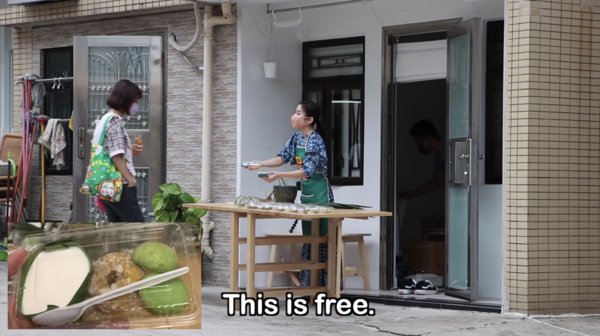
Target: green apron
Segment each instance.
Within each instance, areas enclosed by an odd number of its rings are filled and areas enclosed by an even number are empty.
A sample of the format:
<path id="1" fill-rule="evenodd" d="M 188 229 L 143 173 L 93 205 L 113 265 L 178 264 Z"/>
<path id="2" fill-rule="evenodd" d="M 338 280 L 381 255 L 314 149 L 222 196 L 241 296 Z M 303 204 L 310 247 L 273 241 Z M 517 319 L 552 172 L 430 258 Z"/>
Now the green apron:
<path id="1" fill-rule="evenodd" d="M 306 204 L 316 202 L 328 202 L 329 198 L 329 186 L 326 177 L 322 174 L 315 174 L 309 179 L 301 179 L 301 203 Z M 306 138 L 305 146 L 302 147 L 297 145 L 295 151 L 295 157 L 298 169 L 301 169 L 305 158 L 306 146 L 308 143 L 310 135 Z M 328 231 L 328 219 L 320 218 L 319 233 L 321 237 L 326 236 Z M 302 221 L 302 229 L 303 235 L 311 235 L 312 221 Z"/>

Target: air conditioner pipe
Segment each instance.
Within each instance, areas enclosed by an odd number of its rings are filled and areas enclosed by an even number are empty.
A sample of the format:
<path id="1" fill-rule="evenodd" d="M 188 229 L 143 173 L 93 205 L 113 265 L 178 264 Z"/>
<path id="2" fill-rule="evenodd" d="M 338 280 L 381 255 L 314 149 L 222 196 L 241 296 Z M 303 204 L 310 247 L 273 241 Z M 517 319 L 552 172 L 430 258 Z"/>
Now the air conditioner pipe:
<path id="1" fill-rule="evenodd" d="M 203 110 L 203 129 L 202 152 L 202 173 L 201 202 L 206 203 L 213 202 L 210 198 L 211 164 L 212 106 L 213 83 L 212 79 L 213 71 L 213 35 L 214 27 L 220 25 L 234 24 L 237 20 L 236 16 L 231 12 L 231 2 L 222 2 L 222 16 L 212 16 L 213 10 L 213 6 L 209 4 L 205 5 L 204 16 L 204 55 Z M 210 210 L 202 219 L 203 234 L 201 240 L 202 252 L 212 261 L 214 257 L 214 251 L 209 244 L 209 232 L 213 230 L 215 225 L 210 219 Z"/>
<path id="2" fill-rule="evenodd" d="M 204 8 L 204 20 L 202 23 L 204 27 L 204 64 L 203 68 L 204 72 L 203 85 L 203 132 L 202 147 L 201 198 L 200 202 L 205 203 L 213 202 L 210 198 L 210 182 L 211 144 L 212 126 L 211 122 L 212 108 L 212 96 L 213 92 L 212 81 L 213 59 L 213 35 L 214 27 L 220 25 L 235 24 L 238 18 L 232 13 L 230 1 L 225 1 L 221 3 L 222 11 L 222 16 L 213 16 L 213 5 L 206 4 Z M 205 254 L 211 261 L 214 259 L 214 251 L 210 245 L 210 232 L 214 229 L 215 225 L 210 219 L 210 212 L 207 212 L 202 220 L 201 253 Z M 169 42 L 175 49 L 183 53 L 191 49 L 200 37 L 200 15 L 199 4 L 195 2 L 194 7 L 196 22 L 196 32 L 192 41 L 187 45 L 182 47 L 175 40 L 175 34 L 169 34 Z"/>

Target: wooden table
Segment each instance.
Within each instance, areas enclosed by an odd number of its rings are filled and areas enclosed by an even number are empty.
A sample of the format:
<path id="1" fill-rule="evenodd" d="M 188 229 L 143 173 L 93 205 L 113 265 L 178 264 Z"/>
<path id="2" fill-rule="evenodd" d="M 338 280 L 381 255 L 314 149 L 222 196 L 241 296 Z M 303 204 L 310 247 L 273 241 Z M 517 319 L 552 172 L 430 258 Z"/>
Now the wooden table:
<path id="1" fill-rule="evenodd" d="M 277 298 L 284 297 L 289 292 L 293 293 L 294 297 L 305 296 L 315 297 L 317 293 L 324 292 L 330 297 L 340 298 L 341 262 L 342 253 L 336 253 L 342 246 L 342 223 L 345 218 L 349 218 L 365 220 L 371 217 L 392 216 L 392 212 L 387 212 L 363 210 L 333 210 L 329 213 L 311 214 L 290 213 L 271 210 L 262 210 L 242 208 L 230 203 L 193 203 L 182 205 L 184 207 L 205 209 L 209 211 L 226 212 L 231 213 L 231 249 L 230 272 L 230 292 L 240 292 L 238 284 L 240 270 L 246 270 L 246 293 L 248 297 L 256 298 L 255 273 L 260 272 L 306 270 L 311 270 L 311 287 L 277 287 L 260 289 L 265 298 L 273 297 Z M 255 256 L 255 247 L 265 245 L 278 245 L 301 244 L 312 243 L 310 261 L 256 263 Z M 278 218 L 295 219 L 312 221 L 312 235 L 308 236 L 300 235 L 295 235 L 276 237 L 256 237 L 256 219 L 276 219 Z M 328 262 L 321 263 L 318 259 L 318 243 L 328 243 Z M 319 237 L 319 218 L 329 218 L 328 236 Z M 318 269 L 328 269 L 328 280 L 327 287 L 318 286 Z M 239 264 L 239 248 L 240 244 L 245 244 L 247 249 L 247 264 Z M 247 238 L 240 238 L 239 223 L 240 218 L 247 218 Z"/>

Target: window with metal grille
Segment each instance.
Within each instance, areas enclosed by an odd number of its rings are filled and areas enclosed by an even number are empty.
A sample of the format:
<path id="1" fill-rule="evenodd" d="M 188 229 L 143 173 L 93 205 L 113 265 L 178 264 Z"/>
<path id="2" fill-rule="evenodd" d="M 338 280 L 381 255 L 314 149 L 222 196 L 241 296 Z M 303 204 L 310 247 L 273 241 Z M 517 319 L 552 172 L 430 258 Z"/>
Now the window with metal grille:
<path id="1" fill-rule="evenodd" d="M 329 161 L 329 182 L 333 185 L 363 185 L 364 123 L 364 53 L 365 41 L 364 37 L 349 38 L 306 42 L 303 45 L 303 100 L 313 100 L 321 106 L 323 128 L 316 131 L 323 137 L 325 142 Z"/>

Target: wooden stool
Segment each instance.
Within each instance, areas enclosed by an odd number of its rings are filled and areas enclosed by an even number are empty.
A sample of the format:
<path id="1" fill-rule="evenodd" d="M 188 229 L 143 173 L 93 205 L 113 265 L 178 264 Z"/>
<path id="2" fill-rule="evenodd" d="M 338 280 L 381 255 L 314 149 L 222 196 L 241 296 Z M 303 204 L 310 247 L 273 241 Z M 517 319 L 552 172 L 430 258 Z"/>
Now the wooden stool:
<path id="1" fill-rule="evenodd" d="M 346 283 L 346 277 L 363 277 L 364 287 L 366 289 L 370 289 L 370 281 L 368 263 L 364 241 L 364 237 L 372 235 L 370 234 L 342 234 L 342 240 L 343 246 L 341 250 L 342 260 L 344 260 L 344 254 L 346 243 L 358 243 L 360 258 L 361 261 L 360 270 L 356 267 L 348 266 L 344 267 L 344 283 Z M 295 271 L 277 272 L 275 273 L 287 273 L 291 277 L 292 281 L 296 286 L 300 285 L 298 274 L 299 270 L 293 270 Z M 268 233 L 264 236 L 271 237 L 297 235 L 302 235 L 302 233 Z M 270 262 L 276 262 L 278 245 L 272 245 L 271 249 Z M 298 261 L 298 251 L 297 247 L 292 246 L 291 255 L 291 262 Z M 273 284 L 273 277 L 275 272 L 269 272 L 267 280 L 267 288 L 271 288 Z"/>
<path id="2" fill-rule="evenodd" d="M 295 286 L 300 286 L 300 283 L 298 274 L 301 270 L 293 270 L 295 271 L 273 272 L 268 272 L 268 275 L 266 287 L 269 288 L 273 287 L 274 273 L 287 273 L 290 277 L 292 281 Z M 298 254 L 298 246 L 291 245 L 291 262 L 299 261 Z M 298 235 L 303 235 L 300 233 L 266 233 L 265 236 L 268 237 L 276 237 Z M 272 245 L 271 248 L 270 262 L 276 262 L 278 245 Z"/>
<path id="3" fill-rule="evenodd" d="M 360 259 L 361 261 L 360 270 L 356 267 L 350 267 L 348 266 L 344 267 L 344 284 L 346 284 L 346 277 L 363 277 L 364 289 L 370 289 L 370 283 L 368 263 L 364 241 L 364 237 L 372 235 L 370 234 L 342 234 L 342 258 L 344 265 L 346 261 L 343 256 L 344 254 L 346 243 L 358 243 Z"/>

